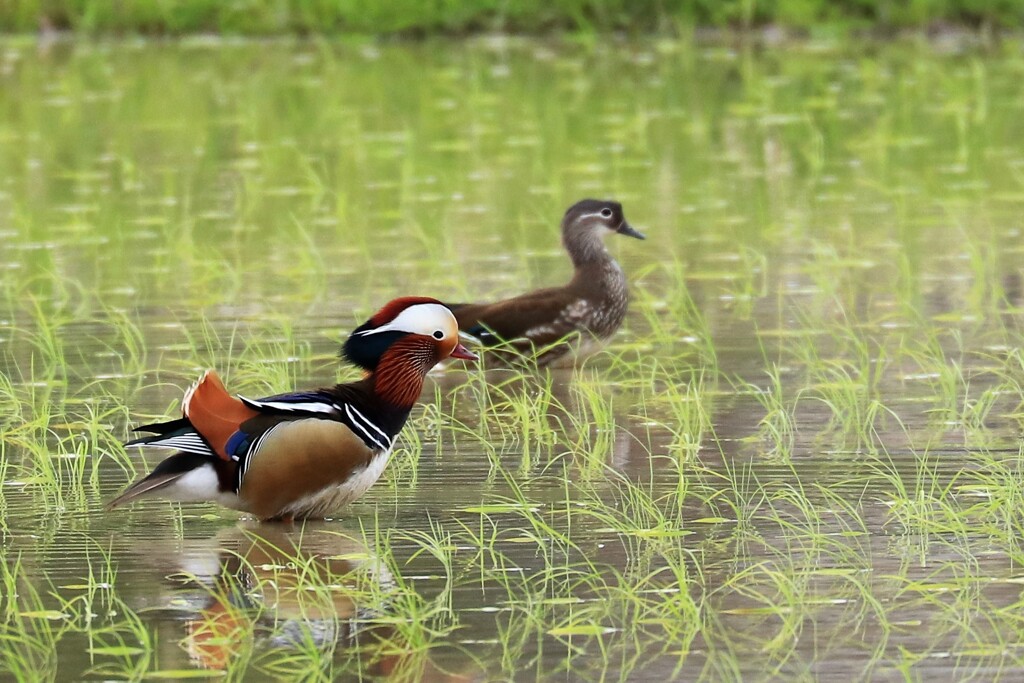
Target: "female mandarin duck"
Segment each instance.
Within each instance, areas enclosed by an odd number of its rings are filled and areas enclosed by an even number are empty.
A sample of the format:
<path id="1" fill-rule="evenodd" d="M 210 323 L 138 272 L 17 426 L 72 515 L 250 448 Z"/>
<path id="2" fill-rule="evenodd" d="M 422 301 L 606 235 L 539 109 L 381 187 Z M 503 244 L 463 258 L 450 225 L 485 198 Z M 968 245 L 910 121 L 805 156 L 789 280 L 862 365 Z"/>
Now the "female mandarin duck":
<path id="1" fill-rule="evenodd" d="M 208 371 L 183 397 L 183 418 L 137 428 L 156 434 L 131 441 L 127 445 L 157 446 L 179 450 L 107 505 L 110 509 L 144 496 L 157 495 L 181 501 L 210 501 L 251 513 L 264 520 L 322 517 L 358 498 L 378 479 L 387 464 L 394 441 L 419 396 L 428 370 L 448 357 L 473 360 L 477 357 L 459 343 L 457 323 L 449 309 L 434 299 L 409 297 L 393 300 L 353 332 L 342 348 L 344 357 L 367 372 L 362 380 L 307 392 L 285 394 L 254 400 L 230 395 L 214 371 Z"/>
<path id="2" fill-rule="evenodd" d="M 561 222 L 562 241 L 575 267 L 574 276 L 566 286 L 543 289 L 493 303 L 450 304 L 461 330 L 477 338 L 486 346 L 503 345 L 520 354 L 536 355 L 537 365 L 545 365 L 580 357 L 594 351 L 618 329 L 625 317 L 628 303 L 627 281 L 621 268 L 605 248 L 603 237 L 616 233 L 640 239 L 645 236 L 628 225 L 619 202 L 584 199 L 568 209 Z M 572 336 L 581 337 L 576 343 L 558 343 Z"/>

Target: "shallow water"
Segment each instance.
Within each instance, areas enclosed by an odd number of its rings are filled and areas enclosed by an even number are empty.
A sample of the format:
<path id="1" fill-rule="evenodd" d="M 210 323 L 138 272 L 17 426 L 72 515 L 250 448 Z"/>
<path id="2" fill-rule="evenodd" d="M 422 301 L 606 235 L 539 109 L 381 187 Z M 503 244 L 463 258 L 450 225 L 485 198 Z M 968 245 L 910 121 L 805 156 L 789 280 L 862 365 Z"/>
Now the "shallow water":
<path id="1" fill-rule="evenodd" d="M 0 44 L 0 439 L 3 672 L 12 679 L 129 679 L 224 674 L 232 679 L 452 680 L 927 679 L 1020 677 L 1021 378 L 1019 341 L 1024 152 L 1018 44 L 983 53 L 945 53 L 930 45 L 697 46 L 667 42 L 551 43 L 492 39 L 414 44 L 185 41 L 38 46 L 16 41 Z M 419 294 L 454 300 L 497 297 L 569 277 L 556 226 L 564 207 L 584 196 L 617 197 L 647 241 L 609 239 L 635 294 L 629 320 L 612 345 L 578 369 L 538 373 L 451 368 L 433 375 L 386 477 L 335 520 L 301 526 L 261 525 L 216 507 L 149 502 L 106 514 L 101 504 L 145 468 L 142 455 L 120 448 L 131 426 L 174 413 L 183 391 L 204 367 L 218 367 L 232 390 L 254 396 L 337 381 L 336 348 L 346 332 L 394 295 Z"/>

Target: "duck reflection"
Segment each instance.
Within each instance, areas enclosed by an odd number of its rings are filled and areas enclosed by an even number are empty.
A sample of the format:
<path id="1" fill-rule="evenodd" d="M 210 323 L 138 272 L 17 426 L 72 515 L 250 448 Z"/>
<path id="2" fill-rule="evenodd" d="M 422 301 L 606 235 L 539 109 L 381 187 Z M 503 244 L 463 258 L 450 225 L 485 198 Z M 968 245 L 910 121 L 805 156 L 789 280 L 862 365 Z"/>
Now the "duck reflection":
<path id="1" fill-rule="evenodd" d="M 371 678 L 447 681 L 468 681 L 472 678 L 439 670 L 423 653 L 410 653 L 394 647 L 394 627 L 386 624 L 389 600 L 396 587 L 390 571 L 362 542 L 329 524 L 307 523 L 301 526 L 260 524 L 253 522 L 226 529 L 203 545 L 217 559 L 214 572 L 210 555 L 197 548 L 185 554 L 187 582 L 201 585 L 203 597 L 186 618 L 183 645 L 196 667 L 235 673 L 251 664 L 274 666 L 274 660 L 288 661 L 288 652 L 330 658 L 346 650 L 358 655 L 360 673 Z"/>
<path id="2" fill-rule="evenodd" d="M 299 527 L 244 523 L 220 532 L 206 547 L 216 555 L 215 575 L 205 553 L 190 552 L 185 575 L 205 587 L 206 599 L 193 618 L 187 619 L 185 646 L 195 663 L 209 669 L 225 669 L 247 650 L 296 646 L 334 647 L 352 640 L 365 620 L 375 615 L 371 612 L 360 613 L 360 605 L 385 606 L 388 591 L 394 584 L 390 573 L 359 540 L 326 526 L 309 524 Z"/>

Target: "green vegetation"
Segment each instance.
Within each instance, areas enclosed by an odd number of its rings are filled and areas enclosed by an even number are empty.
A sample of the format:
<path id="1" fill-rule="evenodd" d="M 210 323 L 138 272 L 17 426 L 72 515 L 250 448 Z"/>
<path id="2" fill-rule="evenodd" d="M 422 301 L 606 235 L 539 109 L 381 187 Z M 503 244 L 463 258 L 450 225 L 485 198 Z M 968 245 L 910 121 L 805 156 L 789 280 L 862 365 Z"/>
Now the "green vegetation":
<path id="1" fill-rule="evenodd" d="M 928 45 L 802 44 L 782 50 L 722 47 L 664 40 L 624 42 L 621 48 L 515 39 L 449 45 L 214 42 L 38 45 L 10 40 L 0 59 L 0 530 L 0 677 L 44 680 L 208 677 L 291 680 L 555 679 L 644 680 L 1021 678 L 1024 493 L 1021 227 L 1024 157 L 1019 106 L 1023 54 L 1012 40 L 983 53 L 940 53 Z M 119 446 L 132 425 L 173 414 L 184 390 L 205 367 L 217 367 L 233 390 L 252 396 L 335 381 L 338 340 L 382 301 L 403 293 L 467 300 L 557 282 L 569 273 L 554 227 L 567 204 L 585 195 L 616 196 L 648 241 L 609 240 L 630 278 L 634 297 L 628 324 L 612 345 L 578 369 L 548 372 L 451 369 L 433 376 L 383 480 L 338 519 L 298 526 L 256 525 L 213 506 L 147 502 L 107 515 L 101 504 L 143 468 L 142 456 Z"/>
<path id="2" fill-rule="evenodd" d="M 1019 0 L 983 2 L 976 0 L 920 0 L 905 3 L 880 0 L 774 0 L 762 3 L 751 0 L 519 0 L 512 2 L 481 0 L 450 2 L 410 0 L 228 0 L 139 0 L 132 2 L 95 2 L 88 0 L 8 0 L 0 5 L 0 32 L 32 32 L 44 26 L 90 34 L 133 33 L 170 35 L 212 32 L 231 35 L 334 34 L 401 35 L 458 34 L 492 31 L 542 33 L 557 30 L 583 31 L 686 32 L 695 27 L 747 28 L 771 24 L 806 30 L 822 24 L 852 29 L 888 30 L 948 23 L 995 28 L 1018 28 L 1024 21 L 1024 4 Z"/>

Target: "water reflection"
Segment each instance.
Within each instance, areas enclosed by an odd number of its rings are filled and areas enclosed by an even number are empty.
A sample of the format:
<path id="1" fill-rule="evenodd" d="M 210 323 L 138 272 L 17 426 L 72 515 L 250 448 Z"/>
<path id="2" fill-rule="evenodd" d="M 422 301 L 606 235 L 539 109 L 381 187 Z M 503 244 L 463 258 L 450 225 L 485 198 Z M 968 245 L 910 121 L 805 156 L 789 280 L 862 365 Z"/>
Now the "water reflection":
<path id="1" fill-rule="evenodd" d="M 338 532 L 281 525 L 259 525 L 254 522 L 243 522 L 198 545 L 206 547 L 186 549 L 187 566 L 181 567 L 185 576 L 203 589 L 202 603 L 195 615 L 187 620 L 185 645 L 193 662 L 205 668 L 226 669 L 251 639 L 267 647 L 290 647 L 307 640 L 320 649 L 349 640 L 358 628 L 357 595 L 367 595 L 373 583 L 385 590 L 393 580 L 360 541 Z"/>
<path id="2" fill-rule="evenodd" d="M 302 675 L 323 669 L 322 660 L 333 660 L 336 665 L 355 668 L 361 676 L 384 680 L 472 681 L 470 676 L 440 670 L 424 653 L 405 646 L 395 623 L 399 618 L 390 607 L 398 586 L 391 571 L 359 538 L 328 523 L 309 523 L 300 526 L 257 523 L 246 521 L 218 533 L 212 540 L 188 543 L 181 555 L 181 575 L 190 609 L 185 620 L 182 644 L 194 666 L 213 671 L 245 670 L 247 663 L 263 664 L 279 673 L 283 662 L 288 662 L 288 675 Z M 181 594 L 171 602 L 182 602 Z"/>

